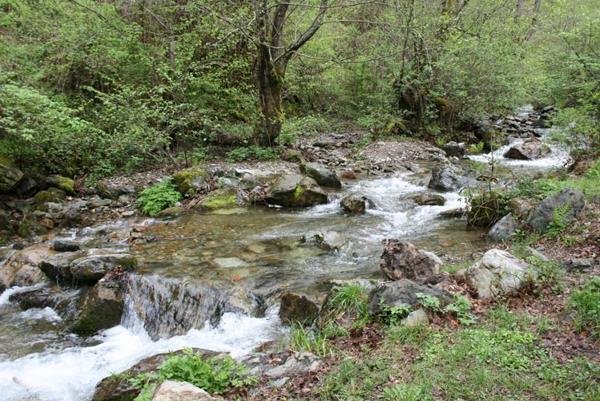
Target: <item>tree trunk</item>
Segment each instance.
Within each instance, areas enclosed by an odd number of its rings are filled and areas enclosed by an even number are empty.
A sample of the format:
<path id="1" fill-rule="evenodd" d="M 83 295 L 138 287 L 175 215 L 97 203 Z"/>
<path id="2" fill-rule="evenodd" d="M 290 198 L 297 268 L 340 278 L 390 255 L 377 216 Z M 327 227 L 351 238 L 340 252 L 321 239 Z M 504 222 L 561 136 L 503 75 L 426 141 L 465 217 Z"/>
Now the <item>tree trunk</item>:
<path id="1" fill-rule="evenodd" d="M 257 61 L 256 72 L 256 77 L 259 94 L 259 99 L 261 110 L 263 116 L 262 123 L 262 133 L 259 139 L 260 144 L 264 146 L 272 146 L 279 135 L 281 130 L 283 120 L 282 99 L 282 92 L 283 76 L 284 70 L 273 64 L 268 47 L 261 46 L 259 57 Z"/>

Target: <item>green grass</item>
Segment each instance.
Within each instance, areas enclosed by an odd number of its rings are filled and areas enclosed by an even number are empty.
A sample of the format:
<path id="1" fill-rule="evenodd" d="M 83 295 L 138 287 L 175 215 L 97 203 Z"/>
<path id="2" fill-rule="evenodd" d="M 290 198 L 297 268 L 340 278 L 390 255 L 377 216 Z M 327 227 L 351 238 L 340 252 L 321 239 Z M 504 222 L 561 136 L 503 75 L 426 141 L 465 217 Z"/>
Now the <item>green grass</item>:
<path id="1" fill-rule="evenodd" d="M 368 294 L 364 288 L 359 285 L 346 285 L 338 288 L 333 291 L 333 295 L 329 298 L 327 304 L 330 314 L 337 315 L 342 314 L 350 317 L 354 322 L 354 327 L 366 325 L 370 320 L 367 308 L 368 298 Z M 330 316 L 330 318 L 335 318 L 335 316 Z"/>
<path id="2" fill-rule="evenodd" d="M 297 352 L 304 351 L 313 353 L 322 357 L 328 356 L 332 353 L 332 349 L 328 339 L 340 335 L 347 334 L 340 326 L 329 325 L 322 329 L 313 330 L 299 323 L 291 324 L 290 339 L 290 349 Z"/>
<path id="3" fill-rule="evenodd" d="M 589 330 L 593 336 L 600 339 L 600 277 L 594 277 L 587 282 L 580 290 L 573 292 L 570 298 L 569 303 L 572 309 L 576 312 L 575 323 L 577 330 L 581 331 L 585 329 Z"/>

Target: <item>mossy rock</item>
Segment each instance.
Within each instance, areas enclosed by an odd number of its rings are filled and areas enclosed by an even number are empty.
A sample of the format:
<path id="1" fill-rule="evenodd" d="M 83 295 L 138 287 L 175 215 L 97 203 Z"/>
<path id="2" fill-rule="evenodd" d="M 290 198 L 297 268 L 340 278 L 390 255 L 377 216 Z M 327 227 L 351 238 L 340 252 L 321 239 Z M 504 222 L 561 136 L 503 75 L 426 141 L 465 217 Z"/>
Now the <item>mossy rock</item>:
<path id="1" fill-rule="evenodd" d="M 47 181 L 50 186 L 57 188 L 62 190 L 68 194 L 74 194 L 74 180 L 70 178 L 57 175 L 49 176 Z"/>
<path id="2" fill-rule="evenodd" d="M 238 207 L 237 198 L 237 194 L 235 190 L 229 189 L 222 189 L 211 192 L 200 202 L 200 207 L 207 210 L 227 209 L 234 208 Z"/>
<path id="3" fill-rule="evenodd" d="M 209 174 L 203 169 L 197 166 L 192 167 L 181 170 L 173 175 L 173 181 L 177 187 L 178 190 L 184 195 L 193 195 L 206 189 L 208 184 Z"/>
<path id="4" fill-rule="evenodd" d="M 115 280 L 103 280 L 90 289 L 83 301 L 80 314 L 71 329 L 75 333 L 86 336 L 92 335 L 98 331 L 116 326 L 120 323 L 124 305 L 124 298 L 122 289 L 120 283 Z"/>
<path id="5" fill-rule="evenodd" d="M 49 202 L 58 203 L 66 199 L 66 194 L 63 190 L 56 188 L 50 188 L 47 190 L 41 191 L 37 193 L 34 197 L 34 199 L 36 206 L 40 206 L 44 204 Z"/>
<path id="6" fill-rule="evenodd" d="M 23 172 L 17 168 L 13 166 L 9 160 L 0 157 L 0 192 L 8 192 L 13 189 L 16 185 L 23 177 Z"/>

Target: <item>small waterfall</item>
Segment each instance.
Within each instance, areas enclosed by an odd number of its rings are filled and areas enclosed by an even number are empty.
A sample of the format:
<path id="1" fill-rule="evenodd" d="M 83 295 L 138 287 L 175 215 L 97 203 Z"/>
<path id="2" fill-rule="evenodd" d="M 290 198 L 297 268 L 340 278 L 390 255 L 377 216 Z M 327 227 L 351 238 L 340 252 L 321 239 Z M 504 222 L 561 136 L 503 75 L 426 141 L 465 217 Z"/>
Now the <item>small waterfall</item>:
<path id="1" fill-rule="evenodd" d="M 126 280 L 126 298 L 124 315 L 122 321 L 123 326 L 134 331 L 144 330 L 154 340 L 185 334 L 192 329 L 201 329 L 207 322 L 212 326 L 216 326 L 225 312 L 238 312 L 243 311 L 238 302 L 233 302 L 231 295 L 208 284 L 180 279 L 167 278 L 156 275 L 147 275 L 129 274 Z"/>

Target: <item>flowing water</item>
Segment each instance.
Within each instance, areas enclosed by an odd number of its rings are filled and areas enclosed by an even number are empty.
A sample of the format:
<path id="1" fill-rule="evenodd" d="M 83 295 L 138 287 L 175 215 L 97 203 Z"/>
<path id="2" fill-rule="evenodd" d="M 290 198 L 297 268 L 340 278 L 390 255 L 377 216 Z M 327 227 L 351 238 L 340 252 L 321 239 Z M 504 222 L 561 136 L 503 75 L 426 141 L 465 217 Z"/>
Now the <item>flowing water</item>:
<path id="1" fill-rule="evenodd" d="M 386 238 L 407 239 L 449 260 L 470 255 L 486 246 L 480 230 L 465 230 L 464 221 L 439 218 L 442 212 L 462 207 L 465 201 L 459 193 L 444 193 L 445 206 L 417 206 L 410 197 L 427 190 L 424 177 L 417 174 L 403 173 L 386 177 L 346 183 L 331 203 L 299 211 L 260 208 L 236 209 L 218 213 L 185 215 L 174 221 L 134 221 L 148 226 L 145 233 L 154 237 L 155 241 L 133 246 L 131 250 L 140 261 L 139 271 L 127 277 L 126 309 L 121 324 L 87 340 L 63 333 L 61 317 L 51 308 L 22 311 L 9 301 L 9 295 L 28 288 L 12 288 L 0 295 L 0 392 L 2 400 L 85 401 L 90 400 L 96 383 L 108 375 L 122 371 L 143 358 L 157 353 L 191 347 L 230 352 L 235 356 L 242 356 L 264 342 L 278 338 L 282 332 L 277 315 L 277 298 L 284 291 L 300 291 L 319 297 L 331 279 L 378 277 L 378 266 L 382 240 Z M 90 247 L 127 248 L 126 237 L 133 223 L 131 219 L 63 234 Z M 372 200 L 373 205 L 363 216 L 346 216 L 341 211 L 338 200 L 348 193 L 362 193 Z M 547 168 L 559 166 L 566 154 L 553 146 L 551 157 L 532 162 L 511 162 L 500 157 L 504 150 L 496 150 L 495 158 L 510 165 Z M 335 234 L 338 251 L 326 251 L 317 246 L 311 238 L 319 232 Z M 486 162 L 492 155 L 472 156 L 473 160 Z"/>

